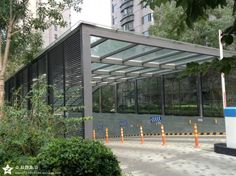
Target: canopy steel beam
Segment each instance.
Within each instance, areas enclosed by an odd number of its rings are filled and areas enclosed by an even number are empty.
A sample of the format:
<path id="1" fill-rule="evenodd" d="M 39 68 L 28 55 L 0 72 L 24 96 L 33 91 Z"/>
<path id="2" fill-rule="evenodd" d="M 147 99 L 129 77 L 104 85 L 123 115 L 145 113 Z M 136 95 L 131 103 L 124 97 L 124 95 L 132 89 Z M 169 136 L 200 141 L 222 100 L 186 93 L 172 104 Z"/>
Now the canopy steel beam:
<path id="1" fill-rule="evenodd" d="M 115 30 L 103 28 L 84 23 L 81 23 L 81 25 L 86 26 L 86 27 L 90 34 L 94 36 L 107 38 L 115 40 L 124 41 L 144 45 L 157 47 L 164 48 L 181 51 L 196 53 L 206 55 L 216 56 L 219 57 L 219 49 L 193 44 L 167 39 L 162 38 L 158 37 L 147 37 L 130 33 L 129 33 L 122 31 Z M 229 57 L 235 55 L 236 55 L 236 53 L 234 52 L 224 51 L 224 55 L 225 57 Z"/>
<path id="2" fill-rule="evenodd" d="M 99 59 L 102 60 L 106 58 L 119 53 L 123 51 L 127 50 L 136 46 L 137 46 L 137 44 L 133 44 L 133 43 L 129 45 L 116 50 L 112 52 L 106 54 L 100 57 Z"/>
<path id="3" fill-rule="evenodd" d="M 144 74 L 132 73 L 133 72 L 129 73 L 125 74 L 127 73 L 116 72 L 108 73 L 110 72 L 100 71 L 95 71 L 94 73 L 103 75 L 107 75 L 120 76 L 141 76 L 152 77 L 148 74 Z"/>

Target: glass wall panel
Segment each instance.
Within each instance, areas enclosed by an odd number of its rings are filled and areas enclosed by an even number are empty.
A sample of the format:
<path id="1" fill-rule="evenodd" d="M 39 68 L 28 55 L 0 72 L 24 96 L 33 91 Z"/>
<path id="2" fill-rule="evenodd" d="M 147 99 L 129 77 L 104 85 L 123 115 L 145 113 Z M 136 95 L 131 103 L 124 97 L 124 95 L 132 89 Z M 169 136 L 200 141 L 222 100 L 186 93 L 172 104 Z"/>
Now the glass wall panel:
<path id="1" fill-rule="evenodd" d="M 236 106 L 236 68 L 233 68 L 228 76 L 227 74 L 226 77 L 226 92 L 227 102 L 227 106 Z"/>
<path id="2" fill-rule="evenodd" d="M 114 90 L 114 86 L 105 86 L 103 87 L 102 88 L 102 112 L 115 112 L 115 105 Z"/>
<path id="3" fill-rule="evenodd" d="M 222 99 L 221 80 L 220 73 L 216 73 L 216 72 L 211 71 L 204 75 L 202 77 L 202 88 L 203 106 L 203 115 L 207 117 L 219 117 L 223 116 Z"/>
<path id="4" fill-rule="evenodd" d="M 93 112 L 99 112 L 99 89 L 97 89 L 97 90 L 93 92 Z"/>
<path id="5" fill-rule="evenodd" d="M 192 116 L 198 115 L 197 91 L 196 78 L 197 77 L 190 77 L 179 79 L 178 79 L 176 74 L 173 74 L 165 76 L 165 113 L 168 115 L 194 115 Z"/>
<path id="6" fill-rule="evenodd" d="M 118 84 L 118 112 L 135 112 L 135 86 L 134 82 L 125 82 L 127 83 L 122 83 Z"/>
<path id="7" fill-rule="evenodd" d="M 161 112 L 161 79 L 159 78 L 150 78 L 146 79 L 138 80 L 138 112 L 141 113 L 153 113 L 160 114 Z"/>

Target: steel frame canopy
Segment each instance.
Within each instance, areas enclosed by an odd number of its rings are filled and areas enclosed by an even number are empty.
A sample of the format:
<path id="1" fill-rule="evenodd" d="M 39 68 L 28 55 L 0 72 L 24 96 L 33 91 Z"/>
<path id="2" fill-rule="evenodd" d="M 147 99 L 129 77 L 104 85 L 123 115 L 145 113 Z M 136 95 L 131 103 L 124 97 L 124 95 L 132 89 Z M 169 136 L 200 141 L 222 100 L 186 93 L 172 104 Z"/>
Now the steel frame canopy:
<path id="1" fill-rule="evenodd" d="M 188 43 L 156 37 L 149 37 L 128 32 L 96 26 L 86 23 L 81 23 L 83 29 L 90 38 L 90 48 L 88 48 L 92 66 L 91 64 L 92 80 L 93 86 L 99 86 L 136 79 L 148 77 L 154 77 L 172 73 L 179 72 L 185 69 L 187 63 L 196 62 L 198 63 L 207 62 L 219 57 L 219 49 Z M 228 51 L 224 51 L 224 56 L 229 57 L 236 54 Z"/>
<path id="2" fill-rule="evenodd" d="M 159 76 L 172 73 L 179 72 L 185 68 L 187 63 L 194 62 L 200 63 L 210 61 L 214 58 L 219 57 L 219 49 L 186 43 L 167 39 L 150 37 L 122 31 L 102 27 L 82 22 L 80 24 L 71 30 L 64 34 L 64 36 L 40 53 L 34 61 L 25 66 L 12 77 L 13 82 L 19 73 L 26 70 L 27 74 L 26 78 L 28 87 L 31 86 L 31 68 L 33 64 L 38 65 L 39 59 L 43 57 L 45 61 L 45 67 L 48 83 L 52 82 L 54 78 L 50 72 L 51 67 L 54 67 L 54 75 L 56 70 L 61 70 L 58 79 L 62 79 L 64 104 L 66 104 L 66 90 L 68 78 L 67 75 L 78 77 L 75 82 L 79 80 L 83 89 L 81 95 L 82 93 L 83 116 L 86 117 L 93 116 L 93 109 L 92 98 L 93 86 L 97 87 L 104 85 L 136 79 Z M 92 138 L 93 120 L 87 120 L 83 122 L 84 128 L 84 138 Z M 62 65 L 50 65 L 52 58 L 55 62 L 61 59 Z M 228 51 L 224 51 L 224 56 L 229 57 L 236 54 Z M 76 35 L 75 40 L 78 43 L 67 43 Z M 52 57 L 50 53 L 56 53 L 56 55 Z M 74 67 L 66 67 L 66 63 Z M 64 56 L 70 55 L 70 60 Z M 67 51 L 65 54 L 65 46 L 67 46 Z M 71 72 L 67 74 L 68 70 Z"/>

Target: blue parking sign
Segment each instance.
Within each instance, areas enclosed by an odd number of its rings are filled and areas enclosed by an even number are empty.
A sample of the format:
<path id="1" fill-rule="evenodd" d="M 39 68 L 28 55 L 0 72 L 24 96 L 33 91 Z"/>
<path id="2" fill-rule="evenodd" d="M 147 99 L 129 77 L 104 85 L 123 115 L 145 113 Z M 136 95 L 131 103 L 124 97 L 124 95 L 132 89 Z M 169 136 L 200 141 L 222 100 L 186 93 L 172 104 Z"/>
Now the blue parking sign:
<path id="1" fill-rule="evenodd" d="M 161 116 L 151 116 L 150 118 L 150 122 L 153 123 L 161 122 L 162 120 Z"/>

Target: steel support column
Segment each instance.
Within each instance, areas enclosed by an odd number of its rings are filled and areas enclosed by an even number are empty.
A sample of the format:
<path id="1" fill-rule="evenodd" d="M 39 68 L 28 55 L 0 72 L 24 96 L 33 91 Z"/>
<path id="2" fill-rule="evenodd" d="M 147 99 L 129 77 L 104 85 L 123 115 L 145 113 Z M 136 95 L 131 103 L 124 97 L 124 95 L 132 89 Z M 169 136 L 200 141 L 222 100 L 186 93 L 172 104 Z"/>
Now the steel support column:
<path id="1" fill-rule="evenodd" d="M 102 110 L 102 87 L 100 87 L 99 90 L 99 111 L 101 114 Z"/>
<path id="2" fill-rule="evenodd" d="M 66 107 L 66 77 L 65 62 L 65 54 L 64 49 L 63 50 L 63 106 Z M 65 118 L 66 116 L 66 112 L 64 109 L 63 114 Z M 63 44 L 63 48 L 64 48 L 65 48 L 64 43 Z"/>
<path id="3" fill-rule="evenodd" d="M 203 117 L 203 106 L 202 91 L 202 74 L 200 73 L 198 73 L 197 78 L 197 91 L 198 101 L 199 115 L 201 117 Z"/>
<path id="4" fill-rule="evenodd" d="M 90 41 L 90 36 L 88 31 L 85 26 L 82 25 L 80 29 L 80 36 L 81 44 L 80 42 L 81 60 L 81 65 L 83 85 L 83 106 L 84 104 L 83 115 L 85 117 L 92 117 L 92 93 L 91 74 L 91 60 Z M 84 130 L 84 138 L 92 138 L 93 122 L 93 120 L 85 120 L 84 122 L 83 120 Z"/>
<path id="5" fill-rule="evenodd" d="M 137 115 L 139 111 L 138 106 L 138 84 L 136 79 L 134 83 L 135 83 L 135 112 Z"/>
<path id="6" fill-rule="evenodd" d="M 119 112 L 118 111 L 118 86 L 117 82 L 114 86 L 114 92 L 115 106 L 115 113 Z"/>
<path id="7" fill-rule="evenodd" d="M 161 109 L 162 115 L 165 115 L 165 88 L 164 84 L 165 84 L 164 76 L 161 76 Z"/>

